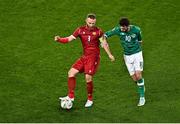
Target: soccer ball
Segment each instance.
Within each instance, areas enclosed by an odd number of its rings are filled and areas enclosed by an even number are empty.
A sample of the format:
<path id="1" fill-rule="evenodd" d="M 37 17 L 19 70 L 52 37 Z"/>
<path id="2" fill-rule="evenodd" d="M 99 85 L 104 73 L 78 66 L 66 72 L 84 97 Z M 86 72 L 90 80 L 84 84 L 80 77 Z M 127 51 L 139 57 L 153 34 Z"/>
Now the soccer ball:
<path id="1" fill-rule="evenodd" d="M 63 99 L 65 100 L 61 100 L 61 108 L 66 109 L 71 109 L 73 105 L 73 102 L 69 99 Z"/>

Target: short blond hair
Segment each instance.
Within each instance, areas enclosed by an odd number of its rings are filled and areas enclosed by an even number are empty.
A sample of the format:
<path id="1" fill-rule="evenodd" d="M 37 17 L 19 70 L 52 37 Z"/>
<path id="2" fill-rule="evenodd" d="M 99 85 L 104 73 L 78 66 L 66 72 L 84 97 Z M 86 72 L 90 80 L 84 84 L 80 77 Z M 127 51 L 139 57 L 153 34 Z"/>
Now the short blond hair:
<path id="1" fill-rule="evenodd" d="M 86 18 L 96 19 L 96 15 L 94 13 L 90 13 L 86 15 L 88 16 Z"/>

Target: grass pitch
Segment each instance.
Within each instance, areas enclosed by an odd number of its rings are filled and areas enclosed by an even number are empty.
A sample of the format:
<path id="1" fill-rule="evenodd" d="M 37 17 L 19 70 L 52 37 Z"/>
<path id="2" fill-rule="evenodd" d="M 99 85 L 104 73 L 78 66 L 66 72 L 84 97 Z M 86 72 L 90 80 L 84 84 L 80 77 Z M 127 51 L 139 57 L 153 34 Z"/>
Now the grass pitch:
<path id="1" fill-rule="evenodd" d="M 180 122 L 180 101 L 179 97 L 180 93 L 180 61 L 179 57 L 180 49 L 179 33 L 180 17 L 179 0 L 141 0 L 137 1 L 131 0 L 113 0 L 109 1 L 99 0 L 98 1 L 92 0 L 66 0 L 0 0 L 0 80 L 0 121 L 5 123 L 10 122 L 64 122 L 122 122 L 126 123 L 135 122 L 175 122 Z M 110 48 L 117 60 L 113 63 L 110 62 L 105 52 L 101 48 L 101 62 L 99 70 L 94 78 L 94 106 L 89 109 L 84 108 L 84 104 L 86 100 L 86 88 L 83 74 L 77 76 L 76 98 L 72 110 L 68 111 L 60 109 L 59 104 L 58 97 L 66 95 L 67 89 L 67 72 L 76 59 L 82 54 L 82 47 L 79 39 L 66 45 L 60 44 L 53 41 L 54 35 L 66 36 L 70 35 L 77 27 L 83 25 L 86 14 L 93 11 L 97 16 L 97 26 L 101 27 L 104 31 L 111 29 L 118 24 L 119 17 L 124 16 L 129 17 L 132 23 L 141 27 L 143 35 L 143 49 L 145 66 L 143 75 L 145 79 L 146 91 L 146 98 L 147 102 L 145 106 L 141 107 L 136 106 L 138 101 L 137 92 L 137 88 L 131 79 L 128 73 L 122 58 L 123 53 L 119 41 L 118 37 L 113 37 L 109 39 Z"/>

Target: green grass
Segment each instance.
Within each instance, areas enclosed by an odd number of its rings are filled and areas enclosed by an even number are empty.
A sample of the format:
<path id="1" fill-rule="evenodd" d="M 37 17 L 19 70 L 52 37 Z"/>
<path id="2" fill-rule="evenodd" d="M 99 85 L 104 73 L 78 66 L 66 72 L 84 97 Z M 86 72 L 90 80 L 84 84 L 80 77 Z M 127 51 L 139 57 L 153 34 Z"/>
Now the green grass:
<path id="1" fill-rule="evenodd" d="M 109 1 L 101 0 L 66 0 L 0 0 L 0 94 L 0 122 L 70 122 L 150 122 L 180 122 L 180 101 L 179 97 L 180 93 L 180 61 L 179 57 L 180 49 L 179 33 L 180 17 L 180 0 L 137 0 L 113 0 Z M 90 12 L 97 13 L 97 25 L 105 31 L 111 29 L 118 24 L 119 17 L 126 16 L 130 18 L 132 23 L 141 27 L 143 34 L 143 48 L 145 65 L 143 74 L 145 79 L 147 104 L 143 107 L 136 107 L 138 101 L 137 94 L 137 88 L 131 79 L 124 64 L 122 57 L 122 49 L 120 46 L 118 37 L 113 37 L 109 39 L 111 50 L 116 58 L 115 62 L 111 63 L 102 48 L 101 51 L 101 64 L 99 70 L 94 78 L 94 106 L 88 110 L 83 107 L 86 100 L 86 88 L 84 79 L 84 75 L 77 75 L 76 99 L 72 110 L 68 111 L 60 109 L 57 97 L 66 95 L 67 89 L 67 72 L 74 62 L 82 54 L 81 44 L 79 39 L 66 45 L 59 44 L 53 41 L 54 35 L 68 36 L 79 26 L 84 24 L 85 15 Z"/>

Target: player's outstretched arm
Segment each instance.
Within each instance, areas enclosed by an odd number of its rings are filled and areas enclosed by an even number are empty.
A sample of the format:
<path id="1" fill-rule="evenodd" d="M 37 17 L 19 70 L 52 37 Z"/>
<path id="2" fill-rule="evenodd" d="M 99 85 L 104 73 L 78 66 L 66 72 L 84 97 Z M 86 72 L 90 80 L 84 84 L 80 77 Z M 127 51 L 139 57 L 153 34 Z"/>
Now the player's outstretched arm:
<path id="1" fill-rule="evenodd" d="M 100 38 L 100 41 L 102 46 L 108 55 L 108 57 L 109 57 L 111 61 L 115 61 L 115 59 L 110 50 L 109 46 L 105 37 L 104 36 Z"/>
<path id="2" fill-rule="evenodd" d="M 72 35 L 71 35 L 68 37 L 61 38 L 60 36 L 56 36 L 55 35 L 54 40 L 61 43 L 66 43 L 70 42 L 76 38 Z"/>

